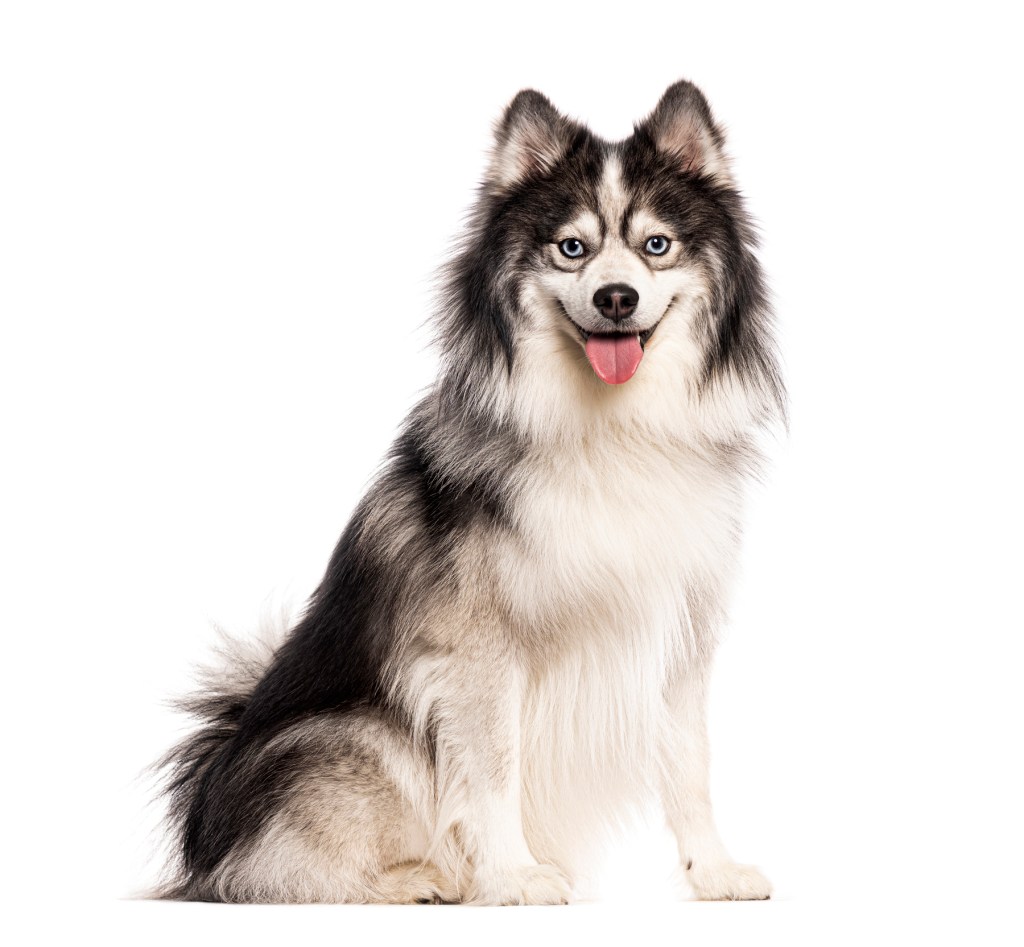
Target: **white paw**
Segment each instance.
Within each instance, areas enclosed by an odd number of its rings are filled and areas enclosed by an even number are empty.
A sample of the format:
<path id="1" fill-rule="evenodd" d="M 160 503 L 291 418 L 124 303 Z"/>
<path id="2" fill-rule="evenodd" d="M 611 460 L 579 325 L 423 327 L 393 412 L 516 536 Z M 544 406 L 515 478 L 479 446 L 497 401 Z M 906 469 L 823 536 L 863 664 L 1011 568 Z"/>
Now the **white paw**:
<path id="1" fill-rule="evenodd" d="M 496 905 L 529 905 L 568 904 L 571 896 L 571 886 L 563 874 L 552 865 L 534 865 L 513 868 L 500 873 L 477 876 L 474 880 L 469 899 L 470 903 Z"/>
<path id="2" fill-rule="evenodd" d="M 398 865 L 383 874 L 377 881 L 374 900 L 378 899 L 386 903 L 455 903 L 460 900 L 457 888 L 431 862 L 423 863 L 406 863 Z"/>
<path id="3" fill-rule="evenodd" d="M 693 863 L 685 874 L 698 900 L 764 900 L 771 897 L 771 884 L 757 868 L 728 861 L 705 864 Z"/>

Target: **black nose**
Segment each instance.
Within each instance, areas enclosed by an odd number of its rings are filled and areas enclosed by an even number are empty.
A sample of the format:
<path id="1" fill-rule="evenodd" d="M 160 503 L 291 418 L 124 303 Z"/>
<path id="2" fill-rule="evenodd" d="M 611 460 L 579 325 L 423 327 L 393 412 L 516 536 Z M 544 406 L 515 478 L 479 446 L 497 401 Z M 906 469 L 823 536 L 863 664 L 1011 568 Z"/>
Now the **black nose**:
<path id="1" fill-rule="evenodd" d="M 634 312 L 639 301 L 639 296 L 636 290 L 626 284 L 616 283 L 601 287 L 594 295 L 593 302 L 603 316 L 617 323 L 630 316 Z"/>

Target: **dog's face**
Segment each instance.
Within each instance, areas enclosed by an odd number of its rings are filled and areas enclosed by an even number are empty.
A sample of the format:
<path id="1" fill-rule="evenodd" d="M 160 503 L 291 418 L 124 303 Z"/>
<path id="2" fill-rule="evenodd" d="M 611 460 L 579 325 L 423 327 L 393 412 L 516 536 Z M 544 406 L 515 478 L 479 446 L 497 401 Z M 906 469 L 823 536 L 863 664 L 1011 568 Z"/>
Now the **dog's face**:
<path id="1" fill-rule="evenodd" d="M 569 337 L 583 351 L 594 374 L 605 384 L 623 385 L 634 377 L 656 332 L 666 335 L 686 331 L 699 303 L 708 301 L 710 288 L 706 266 L 698 248 L 685 238 L 675 214 L 659 212 L 657 202 L 649 201 L 624 181 L 622 155 L 610 149 L 603 157 L 599 179 L 580 192 L 566 219 L 554 225 L 536 251 L 535 261 L 523 282 L 524 292 L 538 317 Z M 650 347 L 656 351 L 661 339 Z"/>
<path id="2" fill-rule="evenodd" d="M 738 370 L 761 371 L 756 363 L 767 309 L 748 226 L 724 156 L 722 135 L 701 92 L 683 81 L 669 88 L 652 114 L 624 141 L 610 144 L 559 113 L 543 95 L 532 91 L 518 93 L 497 127 L 495 148 L 467 252 L 455 264 L 456 296 L 473 301 L 473 310 L 449 321 L 454 334 L 481 342 L 477 349 L 500 349 L 521 395 L 516 409 L 552 417 L 561 402 L 599 406 L 601 411 L 634 415 L 641 406 L 651 416 L 650 398 L 656 391 L 671 404 L 657 408 L 664 413 L 684 401 L 697 402 L 702 389 Z M 774 370 L 765 351 L 763 365 Z"/>
<path id="3" fill-rule="evenodd" d="M 729 183 L 719 144 L 720 138 L 701 95 L 692 86 L 681 84 L 670 89 L 655 112 L 624 142 L 610 145 L 557 113 L 547 100 L 535 93 L 521 93 L 510 107 L 499 131 L 492 177 L 498 190 L 515 191 L 536 222 L 531 258 L 520 285 L 526 309 L 566 335 L 582 350 L 593 373 L 605 384 L 622 385 L 633 379 L 650 346 L 653 354 L 661 342 L 651 344 L 656 334 L 691 337 L 693 321 L 712 295 L 712 244 L 722 236 L 708 192 Z M 578 369 L 584 364 L 577 358 L 568 360 Z"/>

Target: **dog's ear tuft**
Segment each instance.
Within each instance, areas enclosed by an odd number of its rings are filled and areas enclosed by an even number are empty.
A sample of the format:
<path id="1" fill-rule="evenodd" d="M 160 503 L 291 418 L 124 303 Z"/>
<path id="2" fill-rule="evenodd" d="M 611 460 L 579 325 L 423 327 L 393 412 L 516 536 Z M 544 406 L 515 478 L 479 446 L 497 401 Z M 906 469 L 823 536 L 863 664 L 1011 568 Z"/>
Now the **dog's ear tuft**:
<path id="1" fill-rule="evenodd" d="M 724 148 L 724 134 L 715 122 L 706 98 L 694 84 L 687 81 L 679 81 L 668 88 L 651 115 L 638 126 L 638 131 L 647 131 L 658 149 L 671 157 L 682 170 L 708 176 L 724 184 L 731 184 L 731 178 Z"/>
<path id="2" fill-rule="evenodd" d="M 488 174 L 488 184 L 498 192 L 510 189 L 529 179 L 543 176 L 552 169 L 568 150 L 576 130 L 575 124 L 560 114 L 546 97 L 535 90 L 527 89 L 519 92 L 511 102 L 495 129 L 495 145 Z"/>

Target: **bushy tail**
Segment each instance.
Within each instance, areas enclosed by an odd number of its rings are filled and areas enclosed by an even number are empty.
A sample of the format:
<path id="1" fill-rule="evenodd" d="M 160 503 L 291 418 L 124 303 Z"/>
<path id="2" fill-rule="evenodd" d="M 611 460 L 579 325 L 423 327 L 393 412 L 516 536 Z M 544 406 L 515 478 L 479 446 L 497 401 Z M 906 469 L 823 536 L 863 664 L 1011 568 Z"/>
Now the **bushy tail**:
<path id="1" fill-rule="evenodd" d="M 285 614 L 277 620 L 264 620 L 257 635 L 249 639 L 233 638 L 218 627 L 219 642 L 214 650 L 214 661 L 197 669 L 198 690 L 173 702 L 176 709 L 200 721 L 199 727 L 184 738 L 156 763 L 154 768 L 164 776 L 162 794 L 167 800 L 167 821 L 173 835 L 172 855 L 164 879 L 152 893 L 153 898 L 180 899 L 188 896 L 188 881 L 182 857 L 184 828 L 202 776 L 237 730 L 250 696 L 265 672 L 287 632 L 290 622 Z"/>

